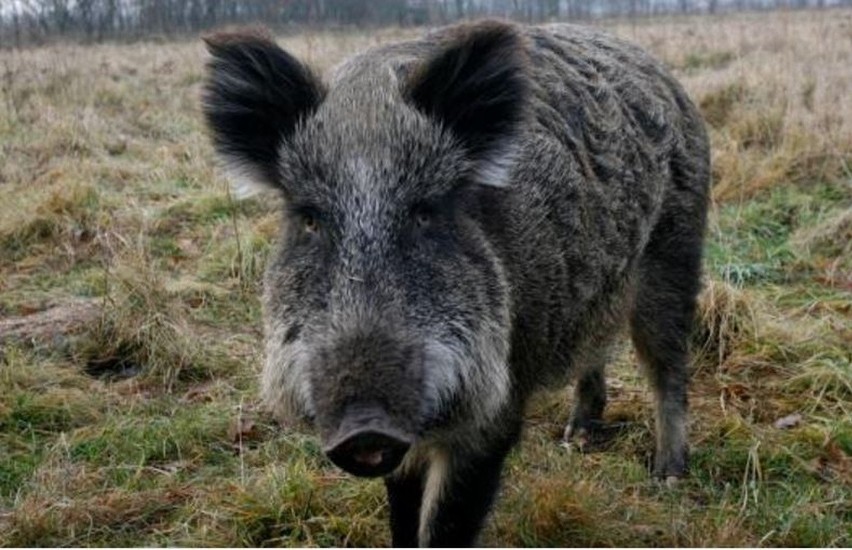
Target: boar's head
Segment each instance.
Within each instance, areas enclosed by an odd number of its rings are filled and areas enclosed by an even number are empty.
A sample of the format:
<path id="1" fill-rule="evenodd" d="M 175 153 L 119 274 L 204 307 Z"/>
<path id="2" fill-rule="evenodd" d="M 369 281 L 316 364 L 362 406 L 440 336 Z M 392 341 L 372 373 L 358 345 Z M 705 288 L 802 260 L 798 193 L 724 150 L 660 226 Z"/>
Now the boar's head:
<path id="1" fill-rule="evenodd" d="M 264 402 L 280 417 L 305 419 L 316 425 L 328 456 L 339 466 L 359 476 L 386 475 L 399 466 L 410 446 L 441 434 L 488 424 L 510 398 L 510 288 L 500 240 L 492 229 L 499 226 L 500 205 L 508 189 L 528 85 L 521 39 L 510 25 L 488 23 L 468 27 L 394 55 L 393 49 L 368 52 L 340 68 L 328 86 L 308 68 L 261 33 L 216 34 L 206 39 L 211 56 L 204 94 L 204 111 L 217 153 L 227 169 L 241 180 L 274 189 L 284 198 L 280 239 L 266 270 L 264 301 L 266 360 L 262 378 Z"/>

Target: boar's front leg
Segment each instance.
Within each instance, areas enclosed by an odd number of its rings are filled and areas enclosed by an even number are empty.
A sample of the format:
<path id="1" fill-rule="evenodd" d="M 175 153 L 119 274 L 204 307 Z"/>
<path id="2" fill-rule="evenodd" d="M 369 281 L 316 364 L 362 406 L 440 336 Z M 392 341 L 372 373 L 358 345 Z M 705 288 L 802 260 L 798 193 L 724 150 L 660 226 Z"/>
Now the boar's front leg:
<path id="1" fill-rule="evenodd" d="M 510 433 L 477 449 L 452 450 L 449 454 L 431 463 L 425 478 L 421 515 L 419 537 L 420 546 L 441 547 L 465 547 L 474 545 L 496 495 L 505 458 L 519 437 L 519 429 L 511 429 Z"/>
<path id="2" fill-rule="evenodd" d="M 421 505 L 423 494 L 424 475 L 419 471 L 407 471 L 385 479 L 390 511 L 390 523 L 392 538 L 392 546 L 398 548 L 410 548 L 419 546 L 418 536 Z"/>
<path id="3" fill-rule="evenodd" d="M 393 546 L 398 548 L 423 547 L 461 547 L 473 545 L 493 501 L 499 482 L 503 461 L 512 444 L 491 451 L 493 452 L 473 455 L 443 452 L 434 453 L 422 471 L 408 470 L 385 479 L 390 511 L 390 524 Z"/>

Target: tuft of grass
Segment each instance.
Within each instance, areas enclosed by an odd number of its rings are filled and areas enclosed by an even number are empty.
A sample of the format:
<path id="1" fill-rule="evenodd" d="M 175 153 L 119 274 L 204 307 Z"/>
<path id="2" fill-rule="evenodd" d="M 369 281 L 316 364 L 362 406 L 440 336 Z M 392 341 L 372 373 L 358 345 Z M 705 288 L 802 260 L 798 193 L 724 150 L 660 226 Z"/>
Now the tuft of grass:
<path id="1" fill-rule="evenodd" d="M 70 245 L 81 244 L 91 241 L 98 231 L 99 211 L 102 207 L 98 190 L 91 185 L 81 183 L 68 186 L 52 187 L 43 192 L 36 198 L 26 195 L 4 205 L 0 213 L 0 255 L 4 263 L 14 263 L 22 260 L 30 254 L 40 254 Z"/>
<path id="2" fill-rule="evenodd" d="M 90 328 L 86 336 L 76 343 L 73 353 L 74 358 L 90 375 L 123 378 L 141 375 L 148 379 L 157 380 L 169 391 L 177 382 L 208 379 L 215 374 L 217 368 L 227 368 L 230 363 L 221 353 L 217 346 L 194 332 L 189 321 L 186 306 L 175 293 L 170 291 L 161 276 L 140 260 L 129 260 L 118 269 L 105 274 L 107 290 L 100 322 Z"/>
<path id="3" fill-rule="evenodd" d="M 728 134 L 735 140 L 741 149 L 759 148 L 770 151 L 778 147 L 784 139 L 784 113 L 779 110 L 765 112 L 757 111 L 745 113 L 738 117 L 736 121 L 730 123 L 727 127 Z"/>
<path id="4" fill-rule="evenodd" d="M 290 461 L 281 466 L 271 467 L 250 486 L 239 488 L 233 498 L 221 503 L 222 510 L 233 510 L 234 527 L 240 544 L 247 546 L 299 545 L 310 546 L 371 546 L 390 543 L 386 529 L 387 513 L 382 484 L 377 481 L 359 483 L 342 479 L 336 474 L 323 476 L 297 462 Z"/>
<path id="5" fill-rule="evenodd" d="M 826 216 L 819 223 L 802 227 L 796 230 L 790 238 L 792 249 L 797 256 L 805 259 L 815 265 L 822 267 L 825 273 L 824 280 L 828 285 L 849 288 L 852 284 L 852 208 L 845 208 Z"/>
<path id="6" fill-rule="evenodd" d="M 705 52 L 699 51 L 687 53 L 682 64 L 680 66 L 681 70 L 692 71 L 713 70 L 723 68 L 727 66 L 734 60 L 736 56 L 734 52 L 727 50 L 721 51 L 711 51 Z"/>
<path id="7" fill-rule="evenodd" d="M 179 517 L 178 512 L 183 504 L 192 499 L 192 488 L 185 487 L 166 491 L 111 491 L 65 505 L 42 500 L 28 500 L 21 504 L 21 509 L 27 512 L 14 518 L 6 540 L 13 546 L 59 545 L 62 541 L 89 541 L 93 544 L 103 544 L 109 540 L 125 546 L 139 544 L 146 540 L 158 540 L 161 530 Z"/>
<path id="8" fill-rule="evenodd" d="M 728 121 L 735 108 L 745 100 L 748 96 L 748 90 L 742 82 L 735 81 L 724 85 L 718 89 L 708 92 L 699 100 L 698 104 L 705 121 L 709 124 L 715 127 L 723 127 Z"/>
<path id="9" fill-rule="evenodd" d="M 692 338 L 692 346 L 693 358 L 697 365 L 709 364 L 714 365 L 722 364 L 732 351 L 735 345 L 745 342 L 754 337 L 756 322 L 753 302 L 745 292 L 727 283 L 710 279 L 705 281 L 704 289 L 699 297 L 698 313 Z"/>
<path id="10" fill-rule="evenodd" d="M 68 431 L 99 422 L 102 418 L 102 402 L 91 394 L 92 382 L 75 377 L 65 365 L 53 358 L 38 360 L 34 354 L 19 347 L 8 346 L 0 357 L 0 394 L 4 395 L 0 407 L 0 450 L 5 458 L 0 465 L 0 498 L 14 498 L 24 487 L 41 462 L 46 452 L 41 443 Z"/>
<path id="11" fill-rule="evenodd" d="M 845 211 L 852 203 L 852 195 L 844 186 L 822 185 L 813 185 L 808 188 L 798 188 L 790 186 L 776 186 L 765 199 L 739 204 L 723 205 L 717 216 L 711 222 L 711 233 L 715 236 L 710 241 L 707 251 L 707 263 L 711 270 L 724 279 L 738 285 L 754 282 L 784 282 L 798 276 L 794 267 L 802 267 L 806 275 L 810 273 L 812 264 L 797 251 L 795 233 L 800 232 L 813 233 L 814 229 L 802 229 L 822 226 L 821 220 L 837 216 L 842 219 Z M 839 255 L 832 258 L 843 258 Z"/>

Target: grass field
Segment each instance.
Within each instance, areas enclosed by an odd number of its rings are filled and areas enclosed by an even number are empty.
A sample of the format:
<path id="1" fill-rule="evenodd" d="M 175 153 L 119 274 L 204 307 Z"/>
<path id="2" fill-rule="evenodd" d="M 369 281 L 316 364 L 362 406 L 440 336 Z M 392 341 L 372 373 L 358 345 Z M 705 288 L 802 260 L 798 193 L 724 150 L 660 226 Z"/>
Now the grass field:
<path id="1" fill-rule="evenodd" d="M 216 171 L 199 112 L 198 99 L 205 52 L 199 42 L 49 47 L 0 55 L 0 545 L 75 545 L 381 545 L 390 543 L 382 483 L 355 480 L 329 465 L 310 436 L 280 429 L 255 405 L 260 358 L 259 278 L 276 229 L 276 203 L 265 198 L 234 202 Z M 647 475 L 652 445 L 650 396 L 627 344 L 608 374 L 611 396 L 607 419 L 634 421 L 607 449 L 593 453 L 568 452 L 558 442 L 569 408 L 568 390 L 543 395 L 531 406 L 523 446 L 509 458 L 502 494 L 483 537 L 484 545 L 557 545 L 852 546 L 852 15 L 852 11 L 824 11 L 608 24 L 612 31 L 647 47 L 671 66 L 706 116 L 712 136 L 715 186 L 706 258 L 706 284 L 694 339 L 695 363 L 691 394 L 692 476 L 673 489 L 660 486 Z M 366 33 L 323 33 L 282 38 L 283 45 L 324 69 L 363 47 L 416 32 L 392 29 Z"/>

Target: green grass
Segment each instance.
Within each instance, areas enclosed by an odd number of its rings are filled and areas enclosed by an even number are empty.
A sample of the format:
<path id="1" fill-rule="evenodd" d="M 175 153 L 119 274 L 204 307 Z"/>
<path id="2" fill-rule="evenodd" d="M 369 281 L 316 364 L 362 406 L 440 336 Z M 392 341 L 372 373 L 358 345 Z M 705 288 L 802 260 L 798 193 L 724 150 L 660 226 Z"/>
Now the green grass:
<path id="1" fill-rule="evenodd" d="M 680 68 L 686 71 L 699 71 L 711 69 L 719 69 L 728 66 L 735 58 L 734 52 L 725 50 L 727 51 L 700 51 L 688 53 L 683 61 Z"/>
<path id="2" fill-rule="evenodd" d="M 823 254 L 819 248 L 808 254 L 797 250 L 791 236 L 808 228 L 818 227 L 846 214 L 851 206 L 848 189 L 838 185 L 817 185 L 806 188 L 782 186 L 771 190 L 764 198 L 744 203 L 722 205 L 710 229 L 711 237 L 707 249 L 707 267 L 718 277 L 735 285 L 775 283 L 790 284 L 815 275 L 815 265 Z M 839 257 L 842 235 L 838 235 L 834 240 L 829 239 L 823 246 L 826 257 Z"/>
<path id="3" fill-rule="evenodd" d="M 277 230 L 278 203 L 265 197 L 234 202 L 217 176 L 197 106 L 200 47 L 185 45 L 97 46 L 55 61 L 56 52 L 34 52 L 16 73 L 10 102 L 0 104 L 0 309 L 0 320 L 32 314 L 77 299 L 95 300 L 101 316 L 72 334 L 35 341 L 0 342 L 0 545 L 50 546 L 372 546 L 390 543 L 382 482 L 357 480 L 341 473 L 324 458 L 315 437 L 277 425 L 257 404 L 257 377 L 262 358 L 260 279 Z M 604 451 L 586 454 L 566 451 L 558 441 L 570 407 L 568 390 L 542 394 L 530 407 L 523 444 L 509 456 L 501 495 L 482 537 L 486 545 L 579 546 L 852 546 L 852 216 L 852 144 L 847 140 L 815 153 L 818 131 L 794 124 L 794 108 L 818 109 L 821 88 L 796 86 L 789 97 L 742 78 L 739 70 L 695 93 L 710 123 L 718 185 L 708 232 L 705 287 L 693 343 L 695 363 L 690 399 L 691 475 L 675 488 L 666 488 L 648 476 L 653 445 L 651 396 L 627 345 L 611 367 L 608 419 L 632 422 Z M 723 45 L 676 52 L 669 61 L 686 78 L 714 77 L 767 50 L 734 51 Z M 774 427 L 776 419 L 800 413 L 802 422 L 788 430 Z M 152 74 L 168 58 L 175 70 Z"/>

